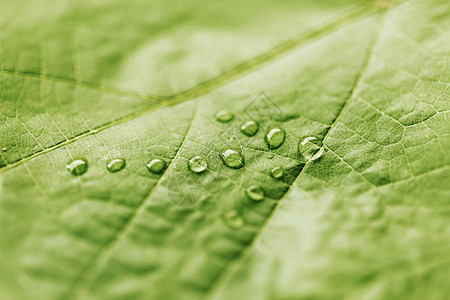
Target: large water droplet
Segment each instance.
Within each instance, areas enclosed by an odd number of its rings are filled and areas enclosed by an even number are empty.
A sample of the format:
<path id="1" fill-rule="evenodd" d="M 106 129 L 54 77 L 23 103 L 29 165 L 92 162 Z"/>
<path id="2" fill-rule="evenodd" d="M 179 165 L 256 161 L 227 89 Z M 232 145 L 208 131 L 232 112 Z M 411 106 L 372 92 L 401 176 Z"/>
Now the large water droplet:
<path id="1" fill-rule="evenodd" d="M 283 177 L 284 175 L 284 170 L 280 167 L 276 167 L 271 170 L 271 176 L 276 179 L 279 179 Z"/>
<path id="2" fill-rule="evenodd" d="M 242 133 L 243 133 L 248 136 L 254 136 L 257 132 L 259 128 L 259 124 L 256 121 L 250 120 L 241 125 L 240 129 Z"/>
<path id="3" fill-rule="evenodd" d="M 82 175 L 87 172 L 88 168 L 88 165 L 86 160 L 82 159 L 75 159 L 66 165 L 67 170 L 73 175 L 75 176 L 79 176 Z"/>
<path id="4" fill-rule="evenodd" d="M 251 200 L 256 201 L 262 201 L 264 198 L 264 191 L 257 185 L 251 185 L 246 191 L 247 195 Z"/>
<path id="5" fill-rule="evenodd" d="M 232 228 L 237 229 L 241 228 L 244 224 L 244 220 L 240 217 L 238 212 L 235 210 L 230 210 L 232 211 L 228 211 L 223 217 L 226 225 Z"/>
<path id="6" fill-rule="evenodd" d="M 234 119 L 234 114 L 228 111 L 224 110 L 217 112 L 215 116 L 217 121 L 224 123 L 229 122 Z"/>
<path id="7" fill-rule="evenodd" d="M 277 128 L 273 128 L 269 130 L 268 130 L 265 137 L 265 140 L 270 149 L 275 149 L 280 147 L 283 143 L 285 139 L 285 132 L 283 129 Z"/>
<path id="8" fill-rule="evenodd" d="M 321 140 L 318 139 L 314 137 L 310 136 L 310 137 L 303 138 L 305 139 L 299 141 L 298 148 L 299 153 L 306 159 L 309 160 L 314 160 L 320 157 L 323 153 L 322 144 Z"/>
<path id="9" fill-rule="evenodd" d="M 153 159 L 147 164 L 147 169 L 152 173 L 157 174 L 161 173 L 164 169 L 166 165 L 165 161 L 157 158 Z"/>
<path id="10" fill-rule="evenodd" d="M 5 147 L 3 147 L 2 151 L 5 152 L 7 152 L 7 148 Z"/>
<path id="11" fill-rule="evenodd" d="M 311 159 L 311 161 L 317 160 L 317 159 L 321 157 L 324 151 L 324 150 L 323 146 Z"/>
<path id="12" fill-rule="evenodd" d="M 234 168 L 236 169 L 244 166 L 244 157 L 239 153 L 233 150 L 228 149 L 224 153 L 220 153 L 220 156 L 222 160 L 227 167 Z"/>
<path id="13" fill-rule="evenodd" d="M 205 171 L 207 168 L 207 162 L 205 158 L 201 156 L 195 156 L 188 161 L 188 166 L 190 170 L 196 173 L 200 173 Z"/>
<path id="14" fill-rule="evenodd" d="M 125 167 L 125 160 L 121 158 L 117 158 L 112 160 L 107 164 L 107 169 L 108 171 L 114 173 L 112 172 L 117 172 L 121 170 Z"/>

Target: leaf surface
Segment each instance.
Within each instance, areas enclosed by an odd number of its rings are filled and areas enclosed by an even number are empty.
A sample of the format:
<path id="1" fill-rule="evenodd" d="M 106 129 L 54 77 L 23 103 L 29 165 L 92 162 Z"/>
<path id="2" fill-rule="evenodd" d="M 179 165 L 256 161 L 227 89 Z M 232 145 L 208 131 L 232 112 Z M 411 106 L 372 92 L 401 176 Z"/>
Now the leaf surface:
<path id="1" fill-rule="evenodd" d="M 32 5 L 12 4 L 2 13 L 0 91 L 0 151 L 0 263 L 0 298 L 11 299 L 292 299 L 444 299 L 448 292 L 449 206 L 449 67 L 450 5 L 443 1 L 409 1 L 401 3 L 334 1 L 260 1 L 169 5 L 166 1 L 138 1 L 134 6 L 116 2 L 80 5 L 73 2 L 60 2 L 46 10 Z M 306 161 L 296 149 L 300 138 L 312 135 L 323 142 L 323 155 L 315 161 Z M 286 130 L 286 139 L 280 148 L 270 150 L 263 138 L 266 131 L 274 126 Z M 227 168 L 218 155 L 229 148 L 244 155 L 245 167 L 238 169 Z M 88 161 L 88 172 L 75 177 L 66 170 L 66 164 L 77 157 Z M 197 155 L 205 156 L 209 166 L 204 173 L 191 172 L 186 161 Z M 266 192 L 264 201 L 251 202 L 244 190 L 256 184 Z M 251 138 L 238 130 L 246 120 L 256 120 L 261 127 Z M 154 158 L 167 162 L 162 174 L 149 173 L 145 165 Z M 107 172 L 106 165 L 113 158 L 124 158 L 127 166 L 117 173 Z M 217 122 L 214 115 L 223 109 L 236 114 L 230 123 Z M 281 166 L 286 174 L 281 180 L 270 177 L 270 169 Z M 241 222 L 229 223 L 230 212 L 235 213 Z"/>

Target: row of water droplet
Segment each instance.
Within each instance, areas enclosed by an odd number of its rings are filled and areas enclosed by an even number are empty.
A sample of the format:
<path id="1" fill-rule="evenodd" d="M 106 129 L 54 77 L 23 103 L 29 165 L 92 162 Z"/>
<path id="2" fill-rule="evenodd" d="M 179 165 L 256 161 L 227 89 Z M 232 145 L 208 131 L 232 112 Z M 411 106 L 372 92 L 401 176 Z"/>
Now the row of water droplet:
<path id="1" fill-rule="evenodd" d="M 298 150 L 303 157 L 309 161 L 317 160 L 322 154 L 324 149 L 320 140 L 313 136 L 309 136 L 300 140 L 298 144 Z M 270 149 L 278 149 L 284 142 L 286 133 L 283 129 L 276 127 L 271 127 L 265 134 L 264 139 Z M 235 150 L 229 149 L 219 155 L 224 164 L 230 168 L 236 169 L 244 167 L 245 163 L 243 155 Z M 84 159 L 75 159 L 66 165 L 67 170 L 72 174 L 79 177 L 88 171 L 88 162 Z M 188 160 L 187 165 L 190 170 L 195 173 L 201 173 L 206 171 L 208 167 L 207 159 L 202 156 L 195 156 Z M 248 198 L 256 202 L 264 200 L 265 196 L 264 190 L 259 185 L 252 185 L 245 190 Z M 233 228 L 238 228 L 242 227 L 244 223 L 237 211 L 233 210 L 224 215 L 224 219 L 229 226 Z M 146 166 L 149 172 L 156 174 L 160 174 L 166 167 L 166 162 L 160 158 L 155 158 L 148 162 Z M 259 123 L 253 120 L 250 120 L 243 123 L 239 128 L 241 132 L 248 136 L 253 136 L 259 131 Z M 114 158 L 106 166 L 108 171 L 112 173 L 120 171 L 125 167 L 126 163 L 123 158 Z M 235 115 L 230 112 L 226 111 L 219 111 L 216 115 L 216 120 L 224 123 L 232 121 Z M 280 179 L 284 177 L 284 170 L 280 167 L 274 167 L 270 173 L 273 178 Z"/>
<path id="2" fill-rule="evenodd" d="M 310 160 L 315 160 L 319 158 L 322 154 L 324 149 L 323 148 L 322 141 L 313 136 L 309 136 L 300 140 L 298 146 L 298 151 L 305 159 Z M 268 129 L 264 137 L 265 141 L 270 149 L 276 149 L 280 147 L 283 143 L 285 139 L 286 134 L 284 130 L 277 127 L 273 127 Z M 259 123 L 253 120 L 248 120 L 243 123 L 239 128 L 242 133 L 248 136 L 253 136 L 257 133 L 259 129 Z M 225 110 L 217 112 L 215 116 L 217 121 L 224 123 L 231 122 L 234 118 L 234 114 Z"/>

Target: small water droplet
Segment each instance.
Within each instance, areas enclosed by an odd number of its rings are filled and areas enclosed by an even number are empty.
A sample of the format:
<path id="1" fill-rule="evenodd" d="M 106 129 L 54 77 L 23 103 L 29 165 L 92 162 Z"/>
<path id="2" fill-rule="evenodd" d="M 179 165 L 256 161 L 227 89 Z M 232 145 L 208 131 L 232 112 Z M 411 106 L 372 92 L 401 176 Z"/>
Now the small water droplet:
<path id="1" fill-rule="evenodd" d="M 207 168 L 207 162 L 205 158 L 201 156 L 195 156 L 188 161 L 188 166 L 190 170 L 196 173 L 200 173 L 205 171 Z"/>
<path id="2" fill-rule="evenodd" d="M 3 147 L 2 151 L 5 152 L 7 152 L 7 148 L 5 147 Z"/>
<path id="3" fill-rule="evenodd" d="M 234 119 L 234 114 L 228 111 L 224 110 L 217 112 L 215 116 L 217 121 L 224 123 L 229 122 Z"/>
<path id="4" fill-rule="evenodd" d="M 273 153 L 272 155 L 271 153 L 270 156 L 269 154 L 267 158 L 269 159 L 273 159 L 274 157 Z"/>
<path id="5" fill-rule="evenodd" d="M 157 174 L 161 173 L 164 169 L 166 165 L 166 162 L 163 160 L 156 158 L 154 159 L 153 159 L 148 163 L 147 164 L 147 169 L 152 173 Z"/>
<path id="6" fill-rule="evenodd" d="M 67 170 L 73 175 L 75 176 L 79 176 L 82 175 L 87 172 L 88 168 L 88 165 L 86 160 L 82 159 L 75 159 L 66 165 Z"/>
<path id="7" fill-rule="evenodd" d="M 264 191 L 257 185 L 251 185 L 246 191 L 247 195 L 251 200 L 256 201 L 262 201 L 264 198 Z"/>
<path id="8" fill-rule="evenodd" d="M 299 153 L 306 159 L 309 160 L 314 160 L 318 158 L 322 155 L 323 151 L 322 146 L 322 142 L 318 139 L 314 137 L 310 136 L 310 137 L 303 138 L 305 139 L 299 141 L 298 148 Z"/>
<path id="9" fill-rule="evenodd" d="M 284 170 L 280 167 L 276 167 L 271 170 L 271 176 L 276 179 L 279 179 L 283 177 L 284 175 Z"/>
<path id="10" fill-rule="evenodd" d="M 244 166 L 244 157 L 239 153 L 233 150 L 228 149 L 224 153 L 220 153 L 220 156 L 222 160 L 227 167 L 234 168 L 236 169 Z"/>
<path id="11" fill-rule="evenodd" d="M 283 143 L 285 139 L 285 132 L 283 129 L 277 128 L 273 128 L 269 130 L 268 130 L 265 137 L 265 140 L 270 149 L 275 149 L 280 147 Z"/>
<path id="12" fill-rule="evenodd" d="M 241 125 L 240 130 L 243 133 L 248 136 L 254 136 L 257 132 L 259 128 L 259 124 L 256 121 L 250 120 Z"/>
<path id="13" fill-rule="evenodd" d="M 237 229 L 241 228 L 244 224 L 244 220 L 240 217 L 238 212 L 235 210 L 230 210 L 232 211 L 228 211 L 223 217 L 226 224 L 228 226 L 232 228 Z"/>
<path id="14" fill-rule="evenodd" d="M 121 158 L 117 158 L 112 160 L 107 164 L 107 170 L 112 173 L 117 172 L 121 170 L 125 167 L 125 160 Z"/>

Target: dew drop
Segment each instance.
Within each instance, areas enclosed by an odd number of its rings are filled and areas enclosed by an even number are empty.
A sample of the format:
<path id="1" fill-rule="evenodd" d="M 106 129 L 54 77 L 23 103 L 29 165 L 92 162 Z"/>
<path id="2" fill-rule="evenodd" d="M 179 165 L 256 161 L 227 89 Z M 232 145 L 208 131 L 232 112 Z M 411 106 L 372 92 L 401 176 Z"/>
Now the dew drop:
<path id="1" fill-rule="evenodd" d="M 5 147 L 3 147 L 2 151 L 5 152 L 7 152 L 7 148 Z"/>
<path id="2" fill-rule="evenodd" d="M 237 229 L 241 228 L 244 224 L 244 220 L 240 217 L 238 212 L 235 210 L 230 210 L 232 211 L 228 211 L 223 217 L 226 225 L 232 228 Z"/>
<path id="3" fill-rule="evenodd" d="M 256 201 L 262 201 L 264 198 L 264 191 L 257 185 L 251 185 L 246 191 L 247 195 L 251 200 Z"/>
<path id="4" fill-rule="evenodd" d="M 283 129 L 277 128 L 273 128 L 269 130 L 268 130 L 265 137 L 265 140 L 270 149 L 275 149 L 280 147 L 283 143 L 285 139 L 285 132 Z"/>
<path id="5" fill-rule="evenodd" d="M 230 122 L 230 121 L 234 119 L 234 114 L 228 111 L 224 110 L 217 112 L 215 116 L 217 121 L 224 123 Z"/>
<path id="6" fill-rule="evenodd" d="M 82 175 L 87 172 L 88 168 L 88 165 L 86 160 L 82 159 L 75 159 L 66 165 L 67 170 L 73 175 L 75 176 L 79 176 Z"/>
<path id="7" fill-rule="evenodd" d="M 324 150 L 323 146 L 311 159 L 312 161 L 316 160 L 321 157 L 324 151 Z"/>
<path id="8" fill-rule="evenodd" d="M 117 158 L 112 160 L 107 164 L 107 170 L 112 173 L 117 172 L 121 170 L 125 167 L 125 160 L 121 158 Z"/>
<path id="9" fill-rule="evenodd" d="M 284 175 L 284 170 L 280 167 L 276 167 L 271 170 L 271 176 L 276 179 L 279 179 L 283 177 Z"/>
<path id="10" fill-rule="evenodd" d="M 322 146 L 322 142 L 316 138 L 311 136 L 310 137 L 303 138 L 305 139 L 299 141 L 298 148 L 299 153 L 306 159 L 309 160 L 314 160 L 318 158 L 322 155 L 323 151 Z"/>
<path id="11" fill-rule="evenodd" d="M 269 154 L 267 158 L 269 159 L 273 159 L 274 157 L 274 155 L 273 154 Z"/>
<path id="12" fill-rule="evenodd" d="M 250 137 L 250 136 L 254 136 L 257 132 L 259 128 L 259 124 L 256 121 L 250 120 L 241 125 L 240 130 L 241 132 Z"/>
<path id="13" fill-rule="evenodd" d="M 187 163 L 190 170 L 196 173 L 200 173 L 205 171 L 207 168 L 207 162 L 205 158 L 201 156 L 196 156 L 192 158 Z"/>
<path id="14" fill-rule="evenodd" d="M 166 165 L 165 161 L 157 158 L 154 159 L 153 159 L 148 163 L 147 164 L 147 169 L 152 173 L 157 174 L 161 173 L 164 169 Z"/>
<path id="15" fill-rule="evenodd" d="M 244 157 L 239 153 L 233 150 L 229 149 L 224 152 L 225 153 L 220 153 L 220 156 L 222 160 L 227 167 L 238 169 L 244 166 Z"/>

